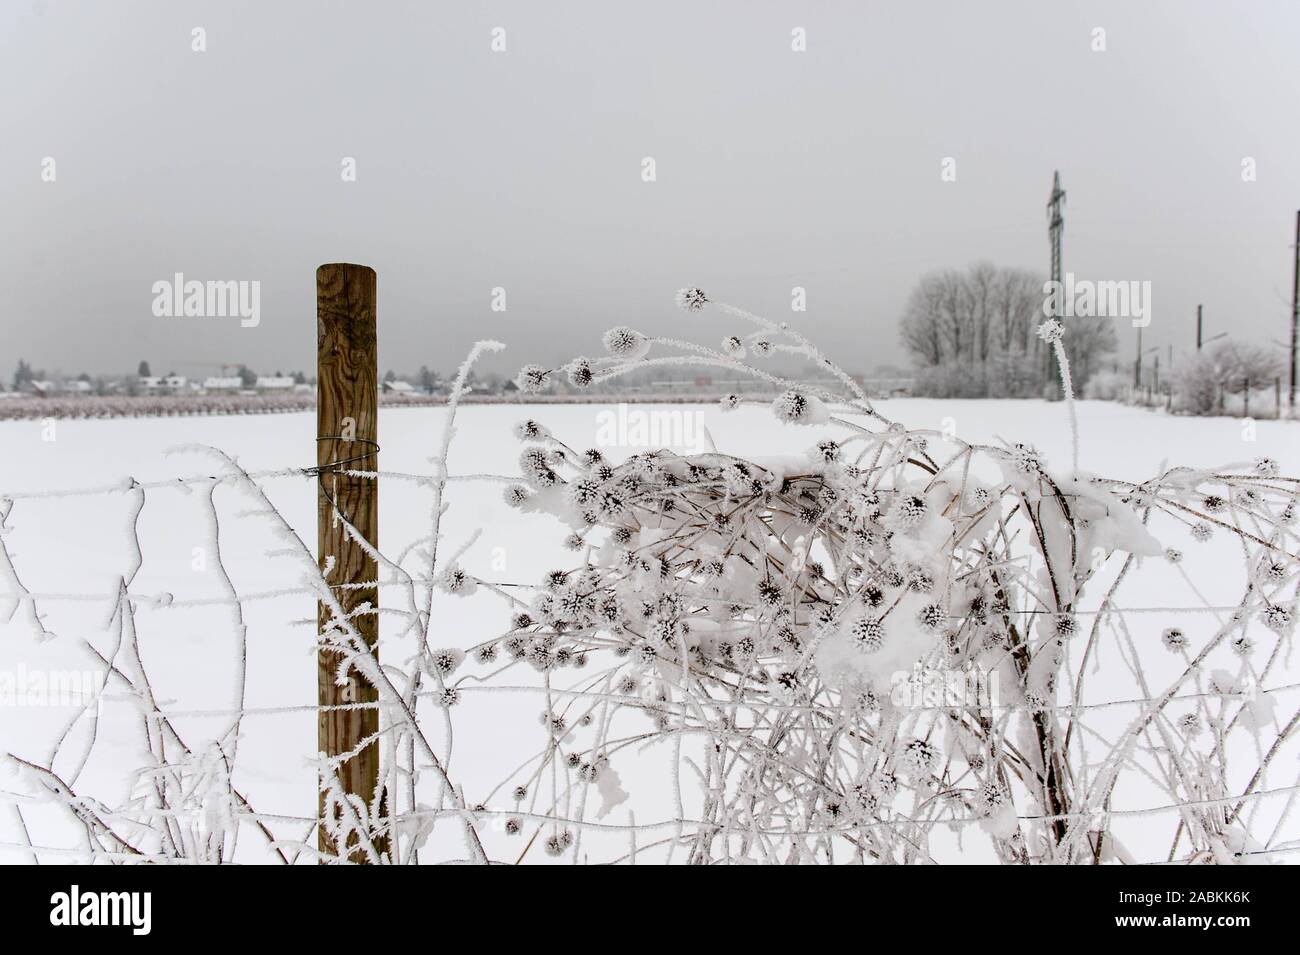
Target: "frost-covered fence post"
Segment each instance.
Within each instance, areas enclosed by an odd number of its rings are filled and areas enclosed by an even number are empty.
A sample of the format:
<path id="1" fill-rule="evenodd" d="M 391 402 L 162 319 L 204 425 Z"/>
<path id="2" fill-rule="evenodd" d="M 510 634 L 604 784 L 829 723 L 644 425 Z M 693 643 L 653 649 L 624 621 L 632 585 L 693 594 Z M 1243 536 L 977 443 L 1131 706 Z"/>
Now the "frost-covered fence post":
<path id="1" fill-rule="evenodd" d="M 328 857 L 346 853 L 354 861 L 368 861 L 365 839 L 382 855 L 387 842 L 373 824 L 360 826 L 350 815 L 377 821 L 384 813 L 379 788 L 378 708 L 337 709 L 340 705 L 378 702 L 378 692 L 354 665 L 347 668 L 344 685 L 338 683 L 344 648 L 365 655 L 364 647 L 347 645 L 354 632 L 375 652 L 378 639 L 378 588 L 355 585 L 377 580 L 378 514 L 377 478 L 347 472 L 377 472 L 377 392 L 376 273 L 369 267 L 350 264 L 325 264 L 317 269 L 318 347 L 318 422 L 317 449 L 318 487 L 318 556 L 324 576 L 336 599 L 337 608 L 319 604 L 318 697 L 318 750 L 328 759 L 338 760 L 335 787 L 324 774 L 320 794 L 320 817 L 323 824 L 330 812 L 332 824 L 319 826 L 318 848 Z M 348 831 L 346 848 L 335 845 L 335 832 Z M 361 800 L 367 810 L 364 816 L 344 804 Z M 370 604 L 370 612 L 354 613 L 363 604 Z"/>

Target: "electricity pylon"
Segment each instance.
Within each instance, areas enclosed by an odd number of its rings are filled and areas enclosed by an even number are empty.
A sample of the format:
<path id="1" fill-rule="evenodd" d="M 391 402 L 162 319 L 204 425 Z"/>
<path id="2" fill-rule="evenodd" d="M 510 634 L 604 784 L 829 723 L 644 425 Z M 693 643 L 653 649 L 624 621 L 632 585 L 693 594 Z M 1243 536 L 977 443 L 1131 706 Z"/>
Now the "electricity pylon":
<path id="1" fill-rule="evenodd" d="M 1051 280 L 1056 283 L 1053 287 L 1057 293 L 1054 297 L 1054 316 L 1058 321 L 1063 320 L 1064 290 L 1062 283 L 1061 259 L 1063 224 L 1063 215 L 1062 208 L 1066 194 L 1060 184 L 1059 171 L 1054 171 L 1052 190 L 1047 207 L 1051 253 Z M 1052 366 L 1052 348 L 1046 347 L 1044 351 L 1045 382 L 1051 383 L 1055 381 Z"/>

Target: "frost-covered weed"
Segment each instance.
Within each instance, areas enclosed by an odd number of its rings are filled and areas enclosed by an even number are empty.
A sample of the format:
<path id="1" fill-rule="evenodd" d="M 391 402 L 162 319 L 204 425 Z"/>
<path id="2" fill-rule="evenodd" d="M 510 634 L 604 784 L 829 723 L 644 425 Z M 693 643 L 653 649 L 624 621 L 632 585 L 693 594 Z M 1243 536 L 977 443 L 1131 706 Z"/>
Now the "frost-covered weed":
<path id="1" fill-rule="evenodd" d="M 697 288 L 678 292 L 678 304 L 692 314 L 713 308 L 758 330 L 728 334 L 720 350 L 640 337 L 624 348 L 627 330 L 618 330 L 597 374 L 608 379 L 651 364 L 716 364 L 783 388 L 769 407 L 778 421 L 834 428 L 840 436 L 810 438 L 806 455 L 789 458 L 650 452 L 596 469 L 568 454 L 555 483 L 527 506 L 585 528 L 584 594 L 605 614 L 567 607 L 540 620 L 531 640 L 569 641 L 594 653 L 614 642 L 622 687 L 666 740 L 680 733 L 710 741 L 715 756 L 700 767 L 702 817 L 685 839 L 691 861 L 765 857 L 775 839 L 801 860 L 920 861 L 936 822 L 980 819 L 1004 862 L 1089 862 L 1126 854 L 1118 835 L 1089 826 L 1138 742 L 1166 720 L 1190 742 L 1201 737 L 1201 720 L 1162 712 L 1173 697 L 1196 686 L 1198 668 L 1189 666 L 1105 754 L 1089 751 L 1089 704 L 1077 696 L 1100 641 L 1125 635 L 1130 626 L 1108 592 L 1156 556 L 1180 565 L 1183 552 L 1158 540 L 1148 524 L 1203 542 L 1218 527 L 1269 557 L 1232 624 L 1190 640 L 1181 627 L 1145 630 L 1147 643 L 1201 658 L 1216 648 L 1247 655 L 1255 643 L 1243 630 L 1255 620 L 1279 640 L 1291 639 L 1295 537 L 1283 528 L 1296 486 L 1266 460 L 1246 472 L 1188 474 L 1178 468 L 1140 485 L 1052 469 L 1029 445 L 978 446 L 892 424 L 812 345 L 789 329 L 712 301 Z M 900 676 L 919 666 L 992 675 L 999 693 L 926 708 L 893 690 Z M 839 394 L 781 380 L 743 359 L 787 351 L 827 367 L 845 386 Z M 1238 838 L 1239 819 L 1192 809 L 1198 825 L 1175 836 L 1175 856 L 1209 852 Z M 1184 788 L 1186 749 L 1149 757 L 1181 768 L 1163 770 L 1172 803 L 1197 801 L 1205 793 Z M 1068 374 L 1059 323 L 1048 321 L 1039 330 Z M 1004 477 L 991 487 L 970 477 L 991 471 Z M 746 402 L 732 393 L 723 408 Z M 737 723 L 737 707 L 753 718 Z"/>
<path id="2" fill-rule="evenodd" d="M 604 357 L 521 369 L 521 390 L 543 391 L 562 373 L 578 387 L 658 366 L 710 366 L 755 378 L 766 392 L 752 402 L 809 437 L 805 454 L 770 458 L 743 447 L 690 455 L 650 449 L 617 461 L 605 451 L 576 450 L 536 419 L 517 424 L 518 474 L 503 476 L 505 505 L 554 519 L 556 564 L 538 580 L 489 579 L 474 572 L 473 540 L 452 554 L 438 552 L 452 409 L 438 462 L 432 527 L 417 574 L 386 562 L 408 594 L 407 606 L 384 604 L 420 651 L 378 666 L 318 579 L 309 548 L 301 547 L 307 589 L 328 608 L 322 643 L 341 653 L 340 680 L 355 669 L 381 689 L 382 785 L 370 801 L 341 792 L 328 760 L 320 768 L 327 827 L 349 854 L 324 861 L 574 861 L 801 862 L 909 863 L 953 860 L 948 832 L 982 844 L 1004 863 L 1137 861 L 1112 813 L 1137 783 L 1152 798 L 1137 807 L 1146 834 L 1159 824 L 1171 861 L 1244 861 L 1276 836 L 1255 830 L 1254 800 L 1279 788 L 1267 774 L 1296 719 L 1278 719 L 1275 681 L 1293 636 L 1298 564 L 1294 526 L 1296 486 L 1270 459 L 1207 472 L 1175 467 L 1140 484 L 1058 469 L 1028 444 L 977 445 L 889 421 L 848 376 L 795 330 L 714 301 L 695 287 L 676 296 L 694 327 L 717 314 L 726 322 L 719 349 L 616 327 L 603 336 Z M 152 861 L 226 861 L 240 826 L 255 826 L 280 861 L 310 858 L 315 839 L 273 832 L 239 789 L 234 734 L 192 751 L 165 717 L 157 714 L 146 767 L 123 810 L 142 822 L 125 836 L 44 766 L 21 763 L 29 783 L 87 827 L 94 856 L 146 851 Z M 449 761 L 457 730 L 495 689 L 541 696 L 526 725 L 492 728 L 537 746 L 523 763 L 502 766 L 494 783 L 461 783 Z M 1226 533 L 1243 556 L 1237 607 L 1177 618 L 1144 583 L 1150 573 L 1187 575 L 1197 546 Z M 438 633 L 433 593 L 503 602 L 498 632 Z M 629 811 L 639 792 L 624 772 L 644 758 L 668 765 L 673 806 L 649 819 Z M 779 353 L 821 368 L 837 387 L 786 380 L 758 363 Z M 1133 700 L 1099 692 L 1098 668 L 1134 677 Z M 252 479 L 226 458 L 231 476 L 296 540 Z M 154 706 L 141 665 L 119 676 L 142 706 Z M 1255 762 L 1237 767 L 1227 738 L 1246 733 Z M 1059 322 L 1039 328 L 1068 375 Z M 915 673 L 931 674 L 943 692 L 916 691 Z M 725 410 L 751 402 L 742 389 L 722 399 Z M 1093 718 L 1119 710 L 1124 718 L 1099 730 Z M 126 600 L 118 624 L 135 619 Z"/>

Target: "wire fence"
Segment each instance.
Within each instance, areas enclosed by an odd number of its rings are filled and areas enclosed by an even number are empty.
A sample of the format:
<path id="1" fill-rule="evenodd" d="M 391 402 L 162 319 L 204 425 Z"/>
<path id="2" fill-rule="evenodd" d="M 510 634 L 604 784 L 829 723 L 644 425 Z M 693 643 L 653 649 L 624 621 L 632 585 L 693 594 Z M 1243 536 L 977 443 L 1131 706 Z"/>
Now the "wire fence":
<path id="1" fill-rule="evenodd" d="M 397 551 L 376 552 L 377 578 L 330 586 L 311 545 L 273 501 L 273 485 L 305 498 L 327 476 L 310 467 L 249 470 L 212 448 L 205 473 L 0 494 L 0 612 L 8 658 L 48 675 L 78 659 L 96 675 L 82 705 L 24 713 L 6 734 L 19 782 L 2 793 L 11 813 L 2 849 L 21 857 L 110 862 L 859 862 L 922 863 L 961 859 L 964 830 L 978 828 L 1000 862 L 1244 862 L 1295 852 L 1297 676 L 1289 660 L 1297 579 L 1294 482 L 1266 461 L 1236 472 L 1171 469 L 1145 483 L 1052 478 L 1028 449 L 977 447 L 878 421 L 868 401 L 850 402 L 815 424 L 849 428 L 847 437 L 821 441 L 797 465 L 717 454 L 632 453 L 621 462 L 570 446 L 538 425 L 523 427 L 520 475 L 451 474 L 447 466 L 456 402 L 429 472 L 343 471 L 353 477 L 407 485 L 427 497 L 427 521 Z M 450 553 L 441 524 L 453 490 L 504 490 L 503 513 L 555 520 L 556 539 L 538 547 L 566 564 L 537 582 L 472 569 L 476 534 Z M 283 636 L 296 625 L 378 690 L 378 701 L 323 707 L 295 697 L 262 703 L 266 661 L 300 660 L 305 688 L 315 669 Z M 335 786 L 341 757 L 318 755 L 310 719 L 325 711 L 378 710 L 381 786 L 371 799 L 350 798 Z M 188 499 L 205 548 L 207 593 L 147 588 L 146 554 L 185 519 L 172 496 Z M 124 518 L 115 561 L 73 539 L 39 541 L 46 514 L 80 507 Z M 1215 549 L 1238 582 L 1239 601 L 1214 600 L 1224 581 L 1192 578 L 1176 549 L 1141 550 L 1156 523 Z M 230 639 L 188 655 L 165 645 L 183 611 Z M 28 588 L 25 581 L 68 576 L 74 566 L 111 587 Z M 358 639 L 355 620 L 380 615 L 383 662 Z M 343 613 L 340 588 L 375 589 L 382 599 Z M 982 485 L 972 477 L 979 455 L 1005 465 L 1003 481 Z M 324 794 L 324 807 L 302 808 L 305 772 Z M 326 858 L 313 836 L 328 825 L 341 852 Z M 282 605 L 306 611 L 285 621 L 258 611 Z M 253 566 L 245 554 L 262 538 L 276 541 Z M 214 695 L 218 673 L 227 704 L 194 702 Z M 780 393 L 778 417 L 798 403 Z"/>

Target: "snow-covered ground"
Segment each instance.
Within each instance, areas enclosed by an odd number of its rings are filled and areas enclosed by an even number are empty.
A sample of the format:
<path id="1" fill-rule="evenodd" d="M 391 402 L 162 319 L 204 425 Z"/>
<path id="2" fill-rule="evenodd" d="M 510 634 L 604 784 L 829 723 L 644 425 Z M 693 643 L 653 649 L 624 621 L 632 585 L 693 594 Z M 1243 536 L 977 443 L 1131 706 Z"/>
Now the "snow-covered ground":
<path id="1" fill-rule="evenodd" d="M 86 669 L 76 646 L 81 637 L 112 654 L 110 618 L 121 578 L 132 571 L 137 535 L 143 561 L 129 589 L 136 594 L 172 594 L 171 605 L 138 604 L 139 643 L 163 709 L 191 713 L 175 721 L 196 742 L 219 735 L 228 725 L 236 680 L 231 606 L 190 602 L 225 594 L 211 540 L 203 488 L 149 487 L 134 536 L 128 526 L 135 500 L 121 480 L 128 476 L 143 484 L 217 472 L 212 460 L 189 450 L 167 456 L 166 449 L 198 443 L 226 450 L 252 473 L 314 464 L 315 415 L 282 416 L 0 422 L 0 494 L 16 494 L 4 537 L 22 586 L 36 595 L 43 628 L 58 638 L 40 643 L 26 609 L 0 599 L 0 673 Z M 682 450 L 702 449 L 709 435 L 720 450 L 745 455 L 801 453 L 816 441 L 816 429 L 780 425 L 765 409 L 682 406 L 549 405 L 465 407 L 460 413 L 450 461 L 451 474 L 517 474 L 519 446 L 510 429 L 520 418 L 535 417 L 574 449 L 599 446 L 618 459 L 656 438 Z M 248 687 L 238 782 L 260 812 L 308 818 L 315 812 L 315 776 L 307 761 L 315 750 L 315 663 L 312 651 L 316 610 L 309 595 L 247 599 L 242 606 L 249 633 Z M 1082 470 L 1136 481 L 1172 464 L 1204 467 L 1273 457 L 1284 474 L 1300 474 L 1300 423 L 1171 417 L 1109 403 L 1079 403 Z M 468 571 L 487 580 L 533 584 L 547 571 L 575 560 L 560 545 L 568 530 L 546 516 L 509 509 L 501 499 L 502 483 L 456 482 L 442 530 L 450 553 L 482 531 L 461 562 Z M 515 766 L 539 748 L 541 700 L 523 691 L 467 693 L 461 705 L 450 769 L 469 802 L 508 808 Z M 938 401 L 900 398 L 879 403 L 882 413 L 913 428 L 931 428 L 977 442 L 1016 441 L 1036 445 L 1054 471 L 1070 467 L 1070 436 L 1065 406 L 1033 401 Z M 281 548 L 263 516 L 244 514 L 252 502 L 230 485 L 214 491 L 220 526 L 220 564 L 244 597 L 300 586 L 286 559 L 266 553 Z M 111 730 L 131 724 L 131 701 L 110 698 L 100 702 L 98 723 L 82 720 L 55 768 L 72 776 L 91 731 L 104 735 L 77 786 L 116 802 L 125 767 L 144 763 L 125 732 L 117 743 Z M 426 475 L 440 436 L 445 408 L 384 409 L 380 416 L 381 467 L 385 471 Z M 380 546 L 392 556 L 429 530 L 431 491 L 413 480 L 384 478 L 380 493 Z M 433 609 L 439 644 L 464 647 L 503 631 L 508 609 L 487 593 L 470 599 L 438 594 Z M 67 706 L 0 706 L 0 750 L 41 762 L 75 710 Z M 617 769 L 632 797 L 604 820 L 625 824 L 631 807 L 639 823 L 673 818 L 671 783 L 653 754 L 628 753 Z M 1187 551 L 1182 567 L 1213 606 L 1240 597 L 1240 564 L 1227 539 L 1196 546 L 1183 534 L 1161 543 Z M 315 540 L 315 481 L 292 474 L 264 479 L 266 491 L 284 517 L 309 545 Z M 1147 593 L 1129 593 L 1128 600 L 1152 607 L 1196 607 L 1200 599 L 1172 567 L 1148 576 Z M 76 846 L 78 834 L 46 808 L 23 808 L 31 838 L 40 845 Z M 0 803 L 0 861 L 23 860 L 15 813 Z M 1125 667 L 1117 652 L 1102 652 L 1093 690 L 1103 699 L 1110 669 Z M 1146 616 L 1137 640 L 1155 640 L 1176 614 Z M 523 842 L 508 843 L 499 831 L 488 836 L 501 859 L 516 856 Z M 971 859 L 988 859 L 987 847 L 969 835 L 963 850 Z M 105 487 L 104 493 L 29 497 L 24 494 Z M 285 837 L 302 838 L 307 827 L 289 822 L 274 827 Z M 400 660 L 410 648 L 383 643 L 380 658 Z M 246 836 L 239 857 L 255 861 L 264 851 Z M 1300 666 L 1295 663 L 1274 684 L 1295 682 Z M 16 791 L 19 780 L 0 774 L 0 790 Z M 1289 763 L 1275 785 L 1294 784 Z M 1116 680 L 1115 697 L 1129 692 L 1127 680 Z M 1180 620 L 1191 631 L 1199 617 Z M 1294 693 L 1281 707 L 1294 710 Z"/>

